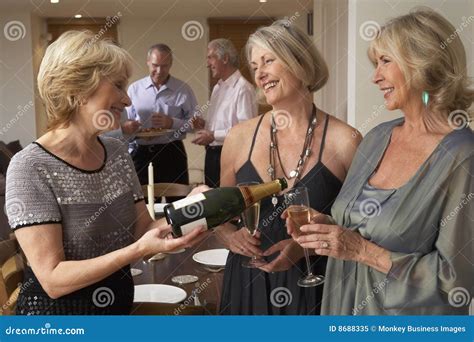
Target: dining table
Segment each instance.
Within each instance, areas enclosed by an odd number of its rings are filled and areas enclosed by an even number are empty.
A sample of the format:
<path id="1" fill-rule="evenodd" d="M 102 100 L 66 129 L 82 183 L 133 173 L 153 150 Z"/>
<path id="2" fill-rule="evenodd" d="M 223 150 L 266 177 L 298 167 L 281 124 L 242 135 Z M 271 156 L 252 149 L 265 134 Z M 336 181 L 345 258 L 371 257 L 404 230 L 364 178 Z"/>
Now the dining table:
<path id="1" fill-rule="evenodd" d="M 132 265 L 132 269 L 138 269 L 143 272 L 133 277 L 135 285 L 150 284 L 161 284 L 170 285 L 182 288 L 186 293 L 187 297 L 179 303 L 171 304 L 162 304 L 170 311 L 177 315 L 187 307 L 202 305 L 205 309 L 205 314 L 213 315 L 217 314 L 220 302 L 224 267 L 209 267 L 193 260 L 193 255 L 199 252 L 214 249 L 219 249 L 224 248 L 223 244 L 219 241 L 215 233 L 211 232 L 207 238 L 195 246 L 177 252 L 165 253 L 163 258 L 151 261 L 147 260 L 140 260 Z M 185 284 L 178 284 L 172 281 L 173 277 L 181 275 L 192 275 L 199 278 L 196 282 Z M 196 294 L 198 298 L 198 303 L 193 299 Z"/>

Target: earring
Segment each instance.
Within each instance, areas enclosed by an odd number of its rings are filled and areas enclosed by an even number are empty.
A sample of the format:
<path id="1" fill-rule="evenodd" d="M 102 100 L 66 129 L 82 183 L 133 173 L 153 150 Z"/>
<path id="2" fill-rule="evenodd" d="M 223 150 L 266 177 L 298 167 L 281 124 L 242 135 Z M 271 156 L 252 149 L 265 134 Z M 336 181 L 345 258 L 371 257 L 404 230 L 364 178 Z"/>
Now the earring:
<path id="1" fill-rule="evenodd" d="M 428 92 L 424 91 L 422 93 L 422 101 L 425 107 L 427 107 L 429 100 L 429 96 Z"/>

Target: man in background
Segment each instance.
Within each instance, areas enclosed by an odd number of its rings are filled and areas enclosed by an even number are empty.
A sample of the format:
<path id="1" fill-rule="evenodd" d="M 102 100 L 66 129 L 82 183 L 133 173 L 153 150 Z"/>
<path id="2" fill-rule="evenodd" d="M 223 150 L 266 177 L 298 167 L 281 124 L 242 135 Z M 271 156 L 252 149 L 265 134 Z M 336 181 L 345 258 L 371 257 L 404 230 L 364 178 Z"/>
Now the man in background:
<path id="1" fill-rule="evenodd" d="M 173 59 L 172 51 L 166 44 L 157 44 L 150 47 L 147 54 L 147 65 L 149 69 L 149 75 L 131 84 L 128 91 L 132 104 L 127 110 L 128 119 L 122 127 L 123 132 L 128 134 L 139 128 L 154 128 L 173 129 L 171 133 L 148 139 L 136 139 L 137 146 L 132 155 L 136 170 L 141 184 L 148 184 L 147 166 L 152 161 L 154 168 L 154 183 L 165 182 L 189 184 L 187 156 L 182 140 L 186 137 L 186 133 L 192 128 L 191 122 L 197 106 L 195 95 L 188 84 L 170 75 Z"/>
<path id="2" fill-rule="evenodd" d="M 232 42 L 226 39 L 215 39 L 208 44 L 207 63 L 208 67 L 211 71 L 212 77 L 220 79 L 212 90 L 205 129 L 196 132 L 196 137 L 193 141 L 193 143 L 206 146 L 205 167 L 205 184 L 211 187 L 216 187 L 220 186 L 220 163 L 222 147 L 225 139 L 231 128 L 238 123 L 252 118 L 257 115 L 257 106 L 255 90 L 253 86 L 243 77 L 238 69 L 239 65 L 239 56 Z M 195 125 L 203 124 L 202 119 L 198 118 Z"/>

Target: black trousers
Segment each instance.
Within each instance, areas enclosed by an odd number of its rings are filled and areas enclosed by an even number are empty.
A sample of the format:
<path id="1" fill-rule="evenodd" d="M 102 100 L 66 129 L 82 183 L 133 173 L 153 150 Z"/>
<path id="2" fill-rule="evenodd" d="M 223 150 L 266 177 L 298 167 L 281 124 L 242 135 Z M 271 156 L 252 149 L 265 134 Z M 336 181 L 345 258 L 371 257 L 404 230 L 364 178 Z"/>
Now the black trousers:
<path id="1" fill-rule="evenodd" d="M 205 167 L 205 184 L 211 187 L 220 187 L 220 171 L 221 169 L 220 164 L 221 158 L 222 146 L 206 146 Z"/>
<path id="2" fill-rule="evenodd" d="M 171 183 L 189 184 L 189 180 L 187 160 L 187 155 L 182 141 L 176 141 L 166 144 L 144 145 L 139 145 L 132 155 L 135 167 L 141 185 L 148 185 L 148 165 L 152 161 L 154 170 L 154 183 L 160 183 L 164 182 Z M 165 200 L 171 202 L 179 198 L 170 197 Z"/>

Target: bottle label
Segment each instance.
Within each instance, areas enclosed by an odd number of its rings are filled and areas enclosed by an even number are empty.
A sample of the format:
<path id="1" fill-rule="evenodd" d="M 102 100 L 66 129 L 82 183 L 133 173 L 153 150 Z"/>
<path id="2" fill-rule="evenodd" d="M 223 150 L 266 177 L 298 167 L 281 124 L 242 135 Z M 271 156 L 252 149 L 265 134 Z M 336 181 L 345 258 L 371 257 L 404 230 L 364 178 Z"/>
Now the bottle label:
<path id="1" fill-rule="evenodd" d="M 177 210 L 189 205 L 205 200 L 206 198 L 203 193 L 200 193 L 195 195 L 187 197 L 183 199 L 176 201 L 172 203 L 175 210 Z"/>
<path id="2" fill-rule="evenodd" d="M 202 218 L 197 220 L 181 226 L 181 231 L 183 236 L 188 234 L 189 233 L 194 229 L 200 226 L 205 226 L 206 228 L 208 227 L 206 218 Z"/>

